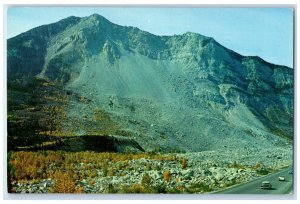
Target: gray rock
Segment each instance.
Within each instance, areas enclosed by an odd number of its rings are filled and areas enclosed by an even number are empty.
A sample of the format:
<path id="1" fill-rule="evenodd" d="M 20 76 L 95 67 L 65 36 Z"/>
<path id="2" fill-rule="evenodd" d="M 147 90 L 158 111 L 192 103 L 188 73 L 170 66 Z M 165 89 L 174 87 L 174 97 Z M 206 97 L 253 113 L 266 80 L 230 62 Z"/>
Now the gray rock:
<path id="1" fill-rule="evenodd" d="M 225 176 L 221 173 L 219 172 L 215 174 L 214 177 L 217 181 L 222 180 L 224 177 Z"/>
<path id="2" fill-rule="evenodd" d="M 148 172 L 149 176 L 157 180 L 162 179 L 162 174 L 158 171 L 153 170 Z"/>
<path id="3" fill-rule="evenodd" d="M 81 183 L 82 185 L 86 185 L 88 182 L 84 179 L 80 181 L 82 182 Z"/>
<path id="4" fill-rule="evenodd" d="M 170 170 L 170 174 L 175 175 L 173 174 L 178 174 L 178 169 L 172 168 Z"/>
<path id="5" fill-rule="evenodd" d="M 238 169 L 238 173 L 242 173 L 246 171 L 243 169 Z"/>
<path id="6" fill-rule="evenodd" d="M 231 181 L 235 179 L 237 177 L 234 175 L 230 176 L 226 179 L 229 181 Z"/>

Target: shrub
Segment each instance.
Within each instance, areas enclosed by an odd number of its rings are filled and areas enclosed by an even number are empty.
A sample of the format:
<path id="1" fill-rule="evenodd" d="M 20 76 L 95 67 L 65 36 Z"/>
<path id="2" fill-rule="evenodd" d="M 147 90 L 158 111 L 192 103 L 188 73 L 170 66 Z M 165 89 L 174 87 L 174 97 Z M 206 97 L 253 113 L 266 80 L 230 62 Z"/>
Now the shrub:
<path id="1" fill-rule="evenodd" d="M 146 165 L 146 171 L 150 171 L 151 169 L 151 164 L 148 162 Z"/>
<path id="2" fill-rule="evenodd" d="M 176 188 L 169 188 L 168 190 L 167 188 L 167 193 L 174 194 L 178 194 L 182 192 L 178 189 Z"/>
<path id="3" fill-rule="evenodd" d="M 165 170 L 163 173 L 164 180 L 168 182 L 171 180 L 171 175 L 169 170 Z"/>
<path id="4" fill-rule="evenodd" d="M 15 176 L 16 168 L 13 164 L 8 164 L 8 176 L 12 178 L 13 178 L 17 177 Z"/>
<path id="5" fill-rule="evenodd" d="M 164 184 L 160 184 L 158 185 L 153 187 L 154 193 L 162 194 L 167 193 L 167 189 L 165 185 Z"/>
<path id="6" fill-rule="evenodd" d="M 69 174 L 61 172 L 62 171 L 57 171 L 54 175 L 55 184 L 54 187 L 54 192 L 57 193 L 74 193 L 75 191 L 75 183 L 72 179 Z"/>
<path id="7" fill-rule="evenodd" d="M 73 180 L 75 181 L 79 180 L 79 176 L 75 173 L 73 175 Z"/>
<path id="8" fill-rule="evenodd" d="M 245 166 L 240 164 L 235 161 L 233 163 L 228 165 L 228 167 L 232 168 L 245 169 Z"/>
<path id="9" fill-rule="evenodd" d="M 118 162 L 120 163 L 117 163 L 116 167 L 118 171 L 122 170 L 123 166 L 122 163 Z"/>
<path id="10" fill-rule="evenodd" d="M 196 183 L 190 184 L 192 185 L 188 188 L 186 188 L 187 192 L 190 193 L 206 192 L 209 192 L 213 190 L 213 189 L 209 187 L 210 186 L 202 182 L 198 183 Z"/>
<path id="11" fill-rule="evenodd" d="M 133 186 L 122 186 L 121 191 L 123 193 L 146 193 L 144 189 L 140 184 L 135 183 L 133 184 L 131 185 Z"/>
<path id="12" fill-rule="evenodd" d="M 80 187 L 76 188 L 75 193 L 84 193 L 84 187 L 82 186 L 78 186 Z"/>
<path id="13" fill-rule="evenodd" d="M 230 167 L 234 168 L 238 168 L 238 165 L 236 161 L 233 162 L 233 163 L 229 165 Z"/>
<path id="14" fill-rule="evenodd" d="M 161 167 L 157 164 L 155 164 L 154 169 L 154 170 L 159 171 L 161 170 Z"/>
<path id="15" fill-rule="evenodd" d="M 108 176 L 115 176 L 115 169 L 112 167 L 110 167 L 108 174 Z"/>
<path id="16" fill-rule="evenodd" d="M 262 164 L 260 163 L 256 163 L 256 166 L 255 164 L 254 169 L 257 169 L 255 170 L 260 169 L 262 168 Z"/>
<path id="17" fill-rule="evenodd" d="M 151 176 L 150 178 L 149 174 L 145 173 L 142 178 L 141 183 L 142 186 L 149 187 L 151 184 Z"/>
<path id="18" fill-rule="evenodd" d="M 107 176 L 108 171 L 107 162 L 106 161 L 102 163 L 102 168 L 103 176 Z"/>
<path id="19" fill-rule="evenodd" d="M 93 179 L 89 181 L 89 185 L 91 185 L 91 186 L 96 184 L 96 181 Z"/>
<path id="20" fill-rule="evenodd" d="M 271 172 L 267 169 L 263 168 L 264 169 L 256 170 L 256 172 L 261 175 L 266 175 L 270 173 Z"/>
<path id="21" fill-rule="evenodd" d="M 133 193 L 145 193 L 144 189 L 141 185 L 137 184 L 133 184 L 131 188 Z"/>
<path id="22" fill-rule="evenodd" d="M 117 193 L 117 191 L 112 184 L 109 184 L 108 189 L 108 193 Z"/>
<path id="23" fill-rule="evenodd" d="M 181 163 L 182 169 L 185 169 L 187 166 L 187 159 L 185 158 L 183 158 Z"/>
<path id="24" fill-rule="evenodd" d="M 89 177 L 94 178 L 97 176 L 97 171 L 95 170 L 91 170 L 89 174 Z"/>

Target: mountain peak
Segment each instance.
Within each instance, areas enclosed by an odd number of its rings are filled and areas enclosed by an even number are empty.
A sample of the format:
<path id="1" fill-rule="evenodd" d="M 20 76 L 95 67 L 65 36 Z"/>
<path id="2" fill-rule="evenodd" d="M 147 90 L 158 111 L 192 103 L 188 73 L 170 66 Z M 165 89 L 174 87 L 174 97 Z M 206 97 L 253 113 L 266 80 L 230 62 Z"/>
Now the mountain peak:
<path id="1" fill-rule="evenodd" d="M 96 13 L 93 14 L 85 18 L 89 19 L 88 20 L 97 22 L 98 23 L 108 23 L 112 24 L 113 23 L 109 21 L 109 20 L 102 16 Z"/>
<path id="2" fill-rule="evenodd" d="M 182 35 L 187 37 L 194 38 L 202 38 L 209 39 L 213 39 L 213 38 L 202 35 L 198 33 L 188 31 L 188 32 L 183 33 Z"/>

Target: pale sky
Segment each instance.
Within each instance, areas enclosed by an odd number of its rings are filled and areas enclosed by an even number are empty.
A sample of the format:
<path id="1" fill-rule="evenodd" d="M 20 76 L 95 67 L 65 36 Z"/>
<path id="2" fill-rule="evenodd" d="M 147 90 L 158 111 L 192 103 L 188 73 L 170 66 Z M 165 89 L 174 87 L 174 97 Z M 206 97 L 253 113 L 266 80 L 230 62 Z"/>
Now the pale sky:
<path id="1" fill-rule="evenodd" d="M 167 35 L 182 34 L 188 31 L 198 33 L 207 36 L 212 37 L 221 44 L 230 49 L 243 55 L 259 56 L 265 60 L 272 63 L 293 67 L 293 10 L 290 8 L 199 8 L 159 7 L 116 7 L 112 8 L 108 7 L 9 7 L 7 11 L 7 38 L 15 36 L 32 28 L 42 25 L 52 23 L 72 15 L 82 17 L 97 13 L 103 16 L 112 22 L 121 25 L 134 26 L 157 35 Z"/>

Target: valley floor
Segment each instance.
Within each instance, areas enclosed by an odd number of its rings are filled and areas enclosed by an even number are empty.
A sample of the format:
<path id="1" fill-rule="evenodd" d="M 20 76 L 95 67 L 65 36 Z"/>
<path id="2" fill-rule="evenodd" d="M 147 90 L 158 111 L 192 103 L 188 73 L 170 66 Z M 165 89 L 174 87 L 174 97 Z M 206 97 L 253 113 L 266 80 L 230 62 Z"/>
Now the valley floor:
<path id="1" fill-rule="evenodd" d="M 233 185 L 249 181 L 269 173 L 275 172 L 285 167 L 290 166 L 293 162 L 293 154 L 292 147 L 287 147 L 267 149 L 224 149 L 217 151 L 206 151 L 180 154 L 176 153 L 165 154 L 161 153 L 113 153 L 79 152 L 49 151 L 28 152 L 24 151 L 10 152 L 8 156 L 9 162 L 8 166 L 9 178 L 9 191 L 13 193 L 204 193 L 218 190 Z"/>

